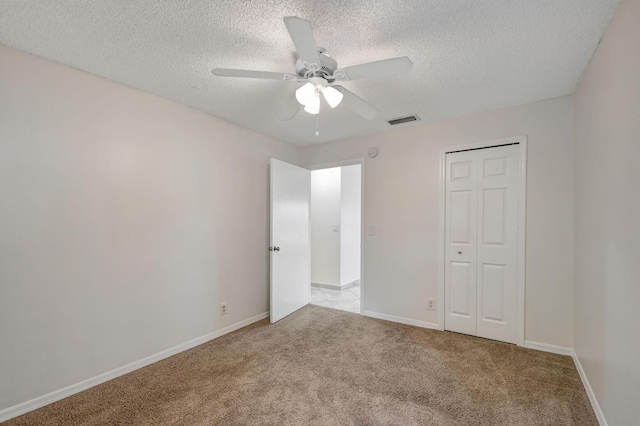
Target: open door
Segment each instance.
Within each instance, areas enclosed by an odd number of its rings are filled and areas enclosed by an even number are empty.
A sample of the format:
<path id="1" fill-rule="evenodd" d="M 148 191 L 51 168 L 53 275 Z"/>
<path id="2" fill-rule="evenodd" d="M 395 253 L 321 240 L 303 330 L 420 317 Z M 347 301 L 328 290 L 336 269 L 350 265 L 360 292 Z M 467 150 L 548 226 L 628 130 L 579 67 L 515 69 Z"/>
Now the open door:
<path id="1" fill-rule="evenodd" d="M 309 303 L 310 295 L 310 230 L 309 226 L 310 202 L 310 171 L 275 159 L 271 159 L 271 209 L 270 268 L 271 274 L 270 297 L 270 322 L 273 323 L 296 311 Z"/>

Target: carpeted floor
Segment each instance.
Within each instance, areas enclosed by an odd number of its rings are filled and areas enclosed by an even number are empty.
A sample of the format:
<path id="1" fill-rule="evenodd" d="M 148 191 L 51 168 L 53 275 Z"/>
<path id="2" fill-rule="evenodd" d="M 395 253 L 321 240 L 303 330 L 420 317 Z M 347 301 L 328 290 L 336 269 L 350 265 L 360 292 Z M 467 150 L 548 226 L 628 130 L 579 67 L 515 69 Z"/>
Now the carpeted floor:
<path id="1" fill-rule="evenodd" d="M 571 358 L 522 348 L 478 338 L 402 325 L 326 308 L 310 305 L 271 326 L 266 320 L 9 421 L 5 425 L 45 424 L 68 425 L 76 424 L 307 425 L 598 425 Z"/>

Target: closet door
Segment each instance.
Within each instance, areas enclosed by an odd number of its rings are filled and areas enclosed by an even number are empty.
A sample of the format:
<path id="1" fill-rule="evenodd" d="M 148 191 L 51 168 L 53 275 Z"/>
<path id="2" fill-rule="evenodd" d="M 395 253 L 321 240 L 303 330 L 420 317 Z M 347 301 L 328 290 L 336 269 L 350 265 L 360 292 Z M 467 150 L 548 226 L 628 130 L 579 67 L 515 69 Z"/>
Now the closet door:
<path id="1" fill-rule="evenodd" d="M 476 150 L 478 164 L 478 191 L 477 276 L 477 336 L 516 344 L 517 334 L 516 314 L 517 304 L 517 257 L 519 169 L 519 145 L 512 145 L 500 147 Z"/>
<path id="2" fill-rule="evenodd" d="M 504 146 L 451 153 L 446 154 L 445 273 L 445 330 L 453 331 L 513 343 L 517 342 L 517 258 L 519 167 L 519 145 Z"/>
<path id="3" fill-rule="evenodd" d="M 477 335 L 476 318 L 476 246 L 477 224 L 477 178 L 478 172 L 476 151 L 467 151 L 446 155 L 446 210 L 445 221 L 446 225 L 445 236 L 446 245 L 445 252 L 445 329 L 452 331 L 473 335 Z"/>

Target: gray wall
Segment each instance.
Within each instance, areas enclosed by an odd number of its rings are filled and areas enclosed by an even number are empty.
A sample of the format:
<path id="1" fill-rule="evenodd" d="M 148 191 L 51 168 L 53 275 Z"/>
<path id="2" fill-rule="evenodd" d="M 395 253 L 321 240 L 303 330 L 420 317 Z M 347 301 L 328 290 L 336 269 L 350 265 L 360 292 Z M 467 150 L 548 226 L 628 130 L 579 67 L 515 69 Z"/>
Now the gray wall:
<path id="1" fill-rule="evenodd" d="M 340 284 L 345 285 L 351 283 L 360 279 L 361 257 L 360 251 L 361 245 L 361 165 L 353 165 L 341 167 L 341 179 L 340 240 Z"/>
<path id="2" fill-rule="evenodd" d="M 310 211 L 311 255 L 311 283 L 340 286 L 340 232 L 334 231 L 334 227 L 340 226 L 341 217 L 341 167 L 311 171 L 311 200 Z"/>
<path id="3" fill-rule="evenodd" d="M 387 132 L 304 148 L 305 164 L 310 165 L 366 157 L 364 196 L 365 229 L 371 225 L 376 227 L 376 236 L 364 235 L 364 307 L 366 311 L 407 319 L 416 324 L 431 325 L 438 323 L 438 312 L 426 310 L 427 299 L 437 299 L 438 279 L 439 181 L 439 154 L 443 147 L 524 135 L 528 135 L 528 189 L 526 263 L 526 323 L 525 338 L 531 341 L 573 348 L 573 175 L 573 104 L 570 96 L 433 123 L 419 123 Z M 373 159 L 367 157 L 368 147 L 379 147 L 379 155 Z"/>
<path id="4" fill-rule="evenodd" d="M 300 153 L 297 148 L 168 101 L 60 65 L 0 46 L 0 347 L 0 410 L 95 376 L 268 311 L 268 243 L 269 157 L 297 163 Z M 229 314 L 219 317 L 219 302 L 228 302 Z"/>
<path id="5" fill-rule="evenodd" d="M 575 262 L 576 278 L 575 301 L 575 349 L 609 425 L 640 425 L 640 136 L 640 0 L 623 0 L 591 62 L 575 95 L 575 118 L 576 155 Z"/>

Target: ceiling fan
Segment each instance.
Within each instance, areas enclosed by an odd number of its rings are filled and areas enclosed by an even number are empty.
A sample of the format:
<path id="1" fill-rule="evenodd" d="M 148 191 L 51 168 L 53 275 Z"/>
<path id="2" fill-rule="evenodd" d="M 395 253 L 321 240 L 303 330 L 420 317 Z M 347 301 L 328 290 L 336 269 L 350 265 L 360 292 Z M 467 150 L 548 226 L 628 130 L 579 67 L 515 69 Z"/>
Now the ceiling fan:
<path id="1" fill-rule="evenodd" d="M 366 119 L 373 119 L 380 113 L 378 109 L 342 86 L 336 85 L 340 82 L 366 78 L 378 78 L 398 75 L 410 72 L 413 64 L 407 56 L 373 62 L 342 68 L 338 68 L 337 62 L 326 53 L 324 48 L 318 48 L 316 44 L 310 23 L 306 20 L 296 17 L 285 17 L 284 22 L 296 48 L 298 56 L 295 74 L 274 72 L 215 68 L 211 71 L 215 76 L 266 79 L 288 81 L 306 84 L 296 90 L 296 95 L 280 115 L 281 120 L 291 120 L 303 106 L 309 114 L 318 114 L 320 109 L 320 95 L 322 95 L 332 109 L 342 103 Z"/>

